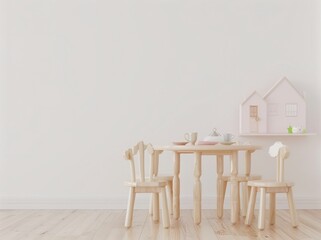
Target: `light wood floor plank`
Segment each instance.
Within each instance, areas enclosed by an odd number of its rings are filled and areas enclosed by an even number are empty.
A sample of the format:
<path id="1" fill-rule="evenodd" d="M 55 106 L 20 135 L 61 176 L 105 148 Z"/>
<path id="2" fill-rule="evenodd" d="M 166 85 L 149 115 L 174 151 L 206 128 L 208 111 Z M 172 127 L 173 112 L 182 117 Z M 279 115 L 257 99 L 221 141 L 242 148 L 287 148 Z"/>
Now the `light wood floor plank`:
<path id="1" fill-rule="evenodd" d="M 180 219 L 176 220 L 171 217 L 171 224 L 169 229 L 164 229 L 161 223 L 157 223 L 153 222 L 152 217 L 148 214 L 148 210 L 135 210 L 134 215 L 133 226 L 128 229 L 124 227 L 125 214 L 125 210 L 0 210 L 0 240 L 119 240 L 143 240 L 150 239 L 161 240 L 165 239 L 178 240 L 200 240 L 204 239 L 217 240 L 249 240 L 253 239 L 264 240 L 321 240 L 321 210 L 299 210 L 298 212 L 300 223 L 296 229 L 292 227 L 288 210 L 277 210 L 275 225 L 269 225 L 267 213 L 265 229 L 261 231 L 257 229 L 257 210 L 252 226 L 244 226 L 244 218 L 240 217 L 238 223 L 234 225 L 230 223 L 230 211 L 225 209 L 223 219 L 218 219 L 216 215 L 216 210 L 202 210 L 202 222 L 199 226 L 194 224 L 192 210 L 182 210 Z"/>
<path id="2" fill-rule="evenodd" d="M 213 228 L 212 227 L 208 218 L 209 213 L 215 214 L 215 218 L 217 215 L 216 210 L 211 211 L 205 210 L 206 211 L 202 211 L 202 223 L 198 225 L 195 226 L 195 229 L 198 234 L 200 240 L 201 239 L 205 239 L 209 237 L 210 235 L 212 240 L 217 240 L 219 239 L 215 233 Z M 208 211 L 208 215 L 207 213 Z"/>
<path id="3" fill-rule="evenodd" d="M 144 210 L 134 210 L 134 220 L 131 228 L 127 229 L 124 233 L 123 240 L 139 240 L 142 233 L 143 228 L 148 218 L 150 218 L 150 215 L 145 213 L 147 212 Z"/>

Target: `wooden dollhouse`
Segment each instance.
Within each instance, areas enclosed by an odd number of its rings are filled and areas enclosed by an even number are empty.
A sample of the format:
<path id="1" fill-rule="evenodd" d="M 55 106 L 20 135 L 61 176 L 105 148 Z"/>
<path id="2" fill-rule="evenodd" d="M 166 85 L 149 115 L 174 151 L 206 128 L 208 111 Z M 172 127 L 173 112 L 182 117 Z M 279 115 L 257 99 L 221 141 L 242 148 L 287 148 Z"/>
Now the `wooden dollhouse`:
<path id="1" fill-rule="evenodd" d="M 273 134 L 284 134 L 293 133 L 288 129 L 296 129 L 295 133 L 302 134 L 306 132 L 306 102 L 303 94 L 298 91 L 287 78 L 284 78 L 279 81 L 263 96 L 260 95 L 255 91 L 240 104 L 240 131 L 241 135 L 250 134 L 248 135 Z"/>

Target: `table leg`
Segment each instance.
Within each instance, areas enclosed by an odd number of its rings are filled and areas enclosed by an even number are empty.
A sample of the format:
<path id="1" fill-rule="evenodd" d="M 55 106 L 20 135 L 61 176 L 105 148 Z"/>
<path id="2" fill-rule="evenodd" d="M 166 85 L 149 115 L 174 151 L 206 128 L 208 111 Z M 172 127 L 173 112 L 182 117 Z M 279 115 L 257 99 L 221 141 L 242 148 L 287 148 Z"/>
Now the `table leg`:
<path id="1" fill-rule="evenodd" d="M 224 183 L 222 179 L 223 174 L 224 170 L 224 161 L 223 163 L 224 156 L 222 155 L 218 155 L 217 158 L 217 216 L 218 218 L 222 218 L 223 214 L 224 195 Z"/>
<path id="2" fill-rule="evenodd" d="M 252 151 L 246 151 L 245 154 L 245 174 L 246 176 L 250 176 L 251 170 L 251 155 Z"/>
<path id="3" fill-rule="evenodd" d="M 201 175 L 201 153 L 196 151 L 195 156 L 194 177 L 194 223 L 196 224 L 200 224 L 201 222 L 201 183 L 200 179 Z"/>
<path id="4" fill-rule="evenodd" d="M 238 208 L 238 195 L 239 197 L 238 188 L 237 176 L 238 172 L 238 152 L 236 151 L 232 153 L 231 158 L 231 223 L 234 224 L 237 222 L 238 214 L 237 210 Z"/>
<path id="5" fill-rule="evenodd" d="M 174 218 L 175 219 L 179 219 L 180 217 L 180 180 L 179 176 L 180 172 L 180 154 L 176 152 L 174 154 L 174 168 L 173 187 L 173 206 L 174 214 L 173 212 Z"/>
<path id="6" fill-rule="evenodd" d="M 243 182 L 245 183 L 242 183 L 242 195 L 243 193 L 242 202 L 242 216 L 246 216 L 248 204 L 250 193 L 250 187 L 247 187 L 247 182 Z M 247 176 L 249 177 L 251 173 L 251 155 L 253 151 L 246 151 L 245 154 L 245 176 Z"/>

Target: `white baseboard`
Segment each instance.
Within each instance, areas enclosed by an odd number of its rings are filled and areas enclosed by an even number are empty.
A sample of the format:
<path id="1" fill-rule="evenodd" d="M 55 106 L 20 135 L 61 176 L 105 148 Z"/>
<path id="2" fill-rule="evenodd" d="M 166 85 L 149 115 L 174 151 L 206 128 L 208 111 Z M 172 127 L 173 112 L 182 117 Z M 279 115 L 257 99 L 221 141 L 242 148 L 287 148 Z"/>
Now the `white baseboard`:
<path id="1" fill-rule="evenodd" d="M 127 197 L 121 197 L 117 198 L 91 198 L 73 199 L 56 199 L 34 198 L 0 198 L 0 209 L 125 209 L 127 205 Z M 306 197 L 295 197 L 296 209 L 321 209 L 321 199 L 312 198 Z M 202 200 L 202 209 L 216 209 L 216 197 L 210 196 L 205 196 Z M 145 196 L 144 198 L 137 197 L 135 204 L 135 209 L 147 209 L 149 205 L 149 198 Z M 181 209 L 193 209 L 193 200 L 191 196 L 187 196 L 185 197 L 181 197 Z M 287 209 L 288 207 L 287 201 L 286 197 L 277 198 L 277 208 L 282 209 Z M 225 200 L 225 208 L 229 210 L 229 199 L 228 196 Z M 258 207 L 258 202 L 255 206 Z"/>

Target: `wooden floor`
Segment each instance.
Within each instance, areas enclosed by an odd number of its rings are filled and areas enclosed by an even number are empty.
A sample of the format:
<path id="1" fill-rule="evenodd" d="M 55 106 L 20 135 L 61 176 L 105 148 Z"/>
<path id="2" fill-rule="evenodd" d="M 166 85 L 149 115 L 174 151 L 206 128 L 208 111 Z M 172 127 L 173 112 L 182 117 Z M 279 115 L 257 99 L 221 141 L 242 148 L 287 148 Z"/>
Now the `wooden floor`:
<path id="1" fill-rule="evenodd" d="M 181 219 L 177 221 L 171 219 L 171 225 L 170 229 L 163 229 L 162 224 L 153 223 L 149 215 L 147 210 L 135 210 L 134 215 L 133 227 L 129 229 L 123 227 L 125 216 L 125 210 L 0 210 L 0 240 L 95 240 L 150 239 L 216 239 L 229 240 L 235 239 L 239 240 L 250 239 L 296 239 L 301 240 L 312 239 L 321 240 L 321 210 L 298 210 L 300 224 L 298 228 L 292 228 L 289 222 L 290 218 L 287 210 L 277 210 L 276 225 L 271 227 L 267 222 L 264 232 L 257 230 L 256 218 L 252 226 L 248 227 L 243 224 L 244 219 L 240 217 L 240 223 L 233 225 L 229 222 L 229 211 L 225 211 L 223 219 L 217 219 L 215 210 L 204 210 L 202 213 L 202 222 L 200 226 L 194 225 L 191 210 L 182 210 L 181 215 Z"/>

